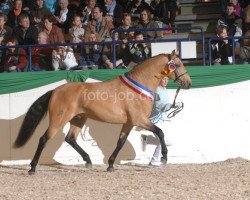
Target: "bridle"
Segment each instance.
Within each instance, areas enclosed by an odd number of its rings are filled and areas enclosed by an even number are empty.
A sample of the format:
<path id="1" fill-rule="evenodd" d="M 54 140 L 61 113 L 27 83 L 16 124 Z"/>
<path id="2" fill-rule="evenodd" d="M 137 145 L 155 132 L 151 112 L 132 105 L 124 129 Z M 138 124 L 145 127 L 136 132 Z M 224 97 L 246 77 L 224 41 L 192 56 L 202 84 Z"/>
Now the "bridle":
<path id="1" fill-rule="evenodd" d="M 185 72 L 181 74 L 180 75 L 179 70 L 181 66 L 181 64 L 177 65 L 175 62 L 176 67 L 175 71 L 174 69 L 175 77 L 174 82 L 177 82 L 180 78 L 186 74 L 187 74 L 187 73 L 186 69 Z M 174 60 L 173 61 L 174 63 Z"/>
<path id="2" fill-rule="evenodd" d="M 173 117 L 178 113 L 184 108 L 184 103 L 182 102 L 180 102 L 180 105 L 176 105 L 176 100 L 179 92 L 181 88 L 181 85 L 182 81 L 180 81 L 180 84 L 176 91 L 175 97 L 173 103 L 172 102 L 172 107 L 174 110 L 170 112 L 167 116 L 168 118 L 172 118 Z M 175 63 L 176 69 L 172 72 L 175 73 L 175 77 L 174 82 L 179 82 L 177 81 L 181 79 L 180 78 L 186 74 L 187 74 L 187 73 L 186 69 L 185 72 L 181 74 L 180 75 L 179 70 L 181 66 L 181 64 L 177 65 L 174 61 L 175 60 L 171 60 Z"/>

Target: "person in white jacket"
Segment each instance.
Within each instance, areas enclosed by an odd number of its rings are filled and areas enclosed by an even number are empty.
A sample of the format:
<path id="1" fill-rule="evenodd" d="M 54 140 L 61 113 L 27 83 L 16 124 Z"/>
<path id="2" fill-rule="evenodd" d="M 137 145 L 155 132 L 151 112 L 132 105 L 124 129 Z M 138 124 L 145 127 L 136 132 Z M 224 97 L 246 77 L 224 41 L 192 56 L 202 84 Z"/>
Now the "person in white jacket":
<path id="1" fill-rule="evenodd" d="M 74 68 L 78 66 L 78 63 L 76 59 L 72 48 L 71 47 L 63 46 L 58 46 L 54 51 L 53 49 L 52 56 L 52 65 L 55 71 L 56 70 L 69 70 Z"/>
<path id="2" fill-rule="evenodd" d="M 167 116 L 168 115 L 168 111 L 171 109 L 172 105 L 169 100 L 168 93 L 166 87 L 168 83 L 168 77 L 164 76 L 161 80 L 159 85 L 156 90 L 156 95 L 152 112 L 150 118 L 151 122 L 163 130 L 166 128 L 163 128 L 167 126 L 170 121 Z M 159 139 L 155 134 L 155 136 L 147 135 L 143 135 L 141 136 L 142 144 L 142 150 L 145 151 L 146 149 L 146 145 L 149 144 L 156 145 L 154 153 L 149 164 L 149 165 L 156 166 L 160 166 L 161 164 L 161 155 L 162 157 L 161 151 L 161 147 Z M 172 144 L 168 138 L 167 137 L 166 133 L 163 131 L 164 132 L 164 136 L 165 142 L 167 146 L 171 146 Z"/>

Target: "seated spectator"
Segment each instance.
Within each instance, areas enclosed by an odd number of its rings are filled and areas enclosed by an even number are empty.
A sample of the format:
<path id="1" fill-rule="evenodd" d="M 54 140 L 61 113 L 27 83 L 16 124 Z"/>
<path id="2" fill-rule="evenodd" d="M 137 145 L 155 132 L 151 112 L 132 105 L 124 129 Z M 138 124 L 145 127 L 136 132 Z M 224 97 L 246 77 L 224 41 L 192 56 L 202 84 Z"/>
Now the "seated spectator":
<path id="1" fill-rule="evenodd" d="M 55 16 L 57 23 L 56 25 L 62 29 L 63 33 L 69 33 L 69 29 L 71 26 L 71 21 L 73 17 L 74 13 L 75 12 L 68 7 L 69 3 L 68 0 L 59 0 L 58 3 L 59 6 L 58 7 L 55 12 Z"/>
<path id="2" fill-rule="evenodd" d="M 103 46 L 101 45 L 96 44 L 92 45 L 87 45 L 89 46 L 88 48 L 84 48 L 83 52 L 83 56 L 80 59 L 80 66 L 84 69 L 85 68 L 93 69 L 97 69 L 101 64 L 101 59 L 103 48 Z M 91 33 L 88 37 L 86 41 L 89 42 L 96 42 L 98 41 L 96 36 L 95 33 Z"/>
<path id="3" fill-rule="evenodd" d="M 19 44 L 22 45 L 26 45 L 33 44 L 37 43 L 37 39 L 38 31 L 36 27 L 30 24 L 30 20 L 28 15 L 26 14 L 21 14 L 18 19 L 19 21 L 19 25 L 13 29 L 13 33 L 17 39 Z"/>
<path id="4" fill-rule="evenodd" d="M 109 20 L 113 21 L 114 28 L 115 26 L 116 28 L 120 26 L 122 21 L 123 9 L 123 7 L 122 6 L 118 4 L 116 0 L 104 0 L 105 4 L 106 14 L 108 18 L 109 16 Z"/>
<path id="5" fill-rule="evenodd" d="M 133 31 L 129 31 L 127 32 L 119 32 L 120 40 L 124 41 L 123 42 L 122 46 L 123 50 L 123 52 L 129 52 L 129 49 L 128 40 L 133 40 L 134 38 L 134 33 Z M 134 27 L 132 25 L 131 18 L 130 14 L 126 13 L 124 13 L 123 16 L 122 25 L 117 29 L 126 30 L 133 29 Z M 127 66 L 131 59 L 130 57 L 131 57 L 130 53 L 124 53 L 123 57 L 123 61 L 125 65 L 126 66 Z"/>
<path id="6" fill-rule="evenodd" d="M 244 38 L 243 43 L 240 49 L 240 60 L 241 60 L 243 64 L 250 64 L 250 39 L 245 39 Z M 248 30 L 245 35 L 246 36 L 250 36 L 250 30 Z"/>
<path id="7" fill-rule="evenodd" d="M 22 14 L 28 14 L 27 12 L 23 10 L 23 4 L 22 0 L 14 0 L 14 7 L 9 11 L 8 16 L 8 26 L 10 26 L 12 28 L 17 27 L 19 24 L 18 17 Z"/>
<path id="8" fill-rule="evenodd" d="M 49 47 L 36 47 L 32 48 L 31 55 L 32 53 L 32 70 L 35 71 L 52 70 L 52 59 L 51 54 L 52 56 L 53 47 L 47 46 Z M 42 45 L 45 44 L 49 44 L 49 35 L 45 32 L 40 32 L 38 35 L 38 44 Z"/>
<path id="9" fill-rule="evenodd" d="M 12 29 L 8 26 L 6 24 L 7 20 L 7 16 L 5 15 L 6 14 L 0 13 L 0 43 L 1 45 L 2 41 L 6 41 L 7 40 L 11 37 L 12 33 Z"/>
<path id="10" fill-rule="evenodd" d="M 237 16 L 236 17 L 234 6 L 232 3 L 228 3 L 227 7 L 226 8 L 226 13 L 222 15 L 222 17 L 218 20 L 217 25 L 217 27 L 221 25 L 227 26 L 228 30 L 228 36 L 242 36 L 242 19 Z"/>
<path id="11" fill-rule="evenodd" d="M 70 42 L 75 43 L 79 43 L 84 41 L 84 35 L 85 29 L 84 31 L 83 25 L 81 19 L 82 18 L 78 15 L 75 15 L 73 19 L 73 25 L 69 30 L 70 38 L 71 36 Z"/>
<path id="12" fill-rule="evenodd" d="M 31 10 L 31 20 L 33 25 L 35 25 L 39 32 L 42 29 L 43 25 L 43 23 L 42 22 L 45 16 L 51 14 L 49 10 L 44 4 L 44 0 L 36 0 L 34 6 Z"/>
<path id="13" fill-rule="evenodd" d="M 64 35 L 62 31 L 59 27 L 55 25 L 56 21 L 53 15 L 48 15 L 44 17 L 44 30 L 43 28 L 42 32 L 46 32 L 49 36 L 49 43 L 53 44 L 54 43 L 64 43 L 65 41 Z"/>
<path id="14" fill-rule="evenodd" d="M 52 12 L 52 15 L 55 14 L 55 10 L 57 5 L 57 0 L 44 0 L 45 7 L 46 6 L 49 10 L 51 14 Z"/>
<path id="15" fill-rule="evenodd" d="M 73 49 L 71 47 L 63 46 L 59 46 L 54 50 L 52 52 L 52 65 L 54 70 L 68 70 L 76 68 L 78 65 L 78 63 L 74 55 Z"/>
<path id="16" fill-rule="evenodd" d="M 108 69 L 119 68 L 127 68 L 124 62 L 124 58 L 127 53 L 126 49 L 126 45 L 124 44 L 116 44 L 115 48 L 116 56 L 116 61 L 115 66 L 113 65 L 114 61 L 113 57 L 114 55 L 113 45 L 105 45 L 102 56 L 102 60 L 104 64 L 104 67 Z M 118 41 L 119 39 L 119 34 L 117 31 L 115 34 L 115 40 Z"/>
<path id="17" fill-rule="evenodd" d="M 93 19 L 93 16 L 92 11 L 96 4 L 96 0 L 87 0 L 87 5 L 83 8 L 82 12 L 81 19 L 85 27 L 88 25 L 89 21 Z"/>
<path id="18" fill-rule="evenodd" d="M 144 43 L 130 43 L 129 45 L 129 49 L 131 56 L 131 62 L 129 63 L 129 67 L 133 67 L 142 62 L 146 60 L 149 56 L 150 51 L 146 44 Z M 135 32 L 135 40 L 137 41 L 144 40 L 142 32 Z"/>
<path id="19" fill-rule="evenodd" d="M 97 36 L 97 40 L 99 41 L 103 41 L 106 39 L 111 37 L 110 34 L 110 30 L 114 28 L 112 21 L 111 21 L 105 17 L 104 17 L 103 13 L 103 9 L 100 6 L 96 5 L 93 10 L 93 18 L 88 24 L 85 31 L 85 38 L 88 38 L 89 34 L 93 33 Z"/>
<path id="20" fill-rule="evenodd" d="M 127 13 L 124 13 L 123 15 L 122 22 L 121 26 L 117 29 L 125 30 L 132 29 L 134 28 L 132 25 L 131 15 Z M 134 38 L 134 32 L 120 32 L 120 38 L 123 40 L 130 40 Z"/>
<path id="21" fill-rule="evenodd" d="M 172 27 L 173 25 L 174 27 L 175 17 L 176 19 L 176 14 L 178 10 L 178 1 L 176 0 L 166 0 L 165 2 L 167 14 L 167 17 L 169 12 L 169 16 L 168 19 Z"/>
<path id="22" fill-rule="evenodd" d="M 9 0 L 3 0 L 0 5 L 0 10 L 1 10 L 3 14 L 8 15 L 9 12 L 12 8 L 12 2 Z"/>
<path id="23" fill-rule="evenodd" d="M 244 36 L 249 29 L 250 31 L 250 5 L 249 5 L 244 9 L 244 13 L 243 26 L 242 24 L 243 28 L 243 34 Z"/>
<path id="24" fill-rule="evenodd" d="M 229 3 L 232 3 L 234 6 L 235 11 L 235 15 L 238 17 L 243 17 L 243 9 L 241 7 L 241 5 L 240 5 L 238 0 L 229 0 Z"/>
<path id="25" fill-rule="evenodd" d="M 148 3 L 145 2 L 145 0 L 132 0 L 129 4 L 126 12 L 127 12 L 132 16 L 133 20 L 134 21 L 138 20 L 140 18 L 140 14 L 142 11 L 142 10 L 146 9 L 151 11 L 152 13 L 151 8 Z"/>
<path id="26" fill-rule="evenodd" d="M 168 21 L 168 17 L 166 9 L 166 6 L 164 2 L 160 0 L 152 0 L 150 4 L 151 8 L 152 8 L 153 20 L 155 21 L 159 21 L 165 23 L 169 22 Z"/>
<path id="27" fill-rule="evenodd" d="M 8 72 L 21 72 L 25 70 L 27 65 L 27 61 L 26 52 L 23 48 L 16 48 L 10 47 L 6 49 L 4 49 L 2 56 L 2 60 L 1 67 L 2 67 L 1 71 Z M 14 37 L 12 37 L 7 40 L 5 45 L 8 46 L 14 46 L 18 45 L 18 42 L 16 38 Z"/>
<path id="28" fill-rule="evenodd" d="M 140 20 L 137 26 L 137 28 L 141 29 L 144 28 L 159 28 L 158 24 L 154 21 L 151 18 L 151 14 L 149 10 L 145 9 L 143 9 L 140 14 Z M 160 31 L 142 31 L 143 35 L 143 38 L 146 40 L 157 39 L 161 37 Z"/>
<path id="29" fill-rule="evenodd" d="M 224 40 L 216 40 L 212 41 L 211 45 L 213 65 L 222 65 L 231 64 L 232 62 L 232 47 L 231 43 L 227 40 L 226 39 Z M 225 38 L 228 37 L 227 30 L 228 29 L 224 26 L 219 26 L 217 29 L 217 37 L 221 38 Z"/>

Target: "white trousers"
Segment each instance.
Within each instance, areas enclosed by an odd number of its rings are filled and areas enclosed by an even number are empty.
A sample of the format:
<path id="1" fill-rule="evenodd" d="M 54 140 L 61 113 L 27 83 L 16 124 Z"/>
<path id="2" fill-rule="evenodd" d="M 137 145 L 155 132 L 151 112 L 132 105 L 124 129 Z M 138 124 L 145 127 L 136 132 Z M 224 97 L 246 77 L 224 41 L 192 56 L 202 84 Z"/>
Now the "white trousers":
<path id="1" fill-rule="evenodd" d="M 156 146 L 156 147 L 150 162 L 153 165 L 160 166 L 161 164 L 161 156 L 162 158 L 161 147 L 160 141 L 157 135 L 153 136 L 149 135 L 147 138 L 147 144 L 157 145 Z M 169 128 L 171 120 L 165 121 L 161 120 L 155 124 L 157 126 L 163 131 L 164 135 L 164 139 L 167 146 L 171 146 L 172 144 L 168 138 L 167 139 L 166 132 L 168 126 Z"/>

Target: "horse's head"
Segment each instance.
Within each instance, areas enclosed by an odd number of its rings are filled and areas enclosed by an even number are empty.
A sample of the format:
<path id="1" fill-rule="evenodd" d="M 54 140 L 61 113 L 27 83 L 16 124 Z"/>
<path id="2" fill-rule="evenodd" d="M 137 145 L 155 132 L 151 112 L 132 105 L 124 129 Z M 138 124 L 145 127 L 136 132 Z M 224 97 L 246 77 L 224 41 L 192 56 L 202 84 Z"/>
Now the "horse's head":
<path id="1" fill-rule="evenodd" d="M 171 72 L 166 75 L 171 79 L 178 83 L 181 87 L 183 89 L 188 89 L 190 88 L 192 83 L 191 80 L 191 79 L 185 67 L 182 62 L 178 56 L 178 51 L 172 50 L 174 51 L 170 54 L 169 55 L 169 60 L 170 60 L 167 66 L 167 70 Z M 171 71 L 172 69 L 172 73 Z M 173 69 L 174 68 L 176 69 Z"/>

